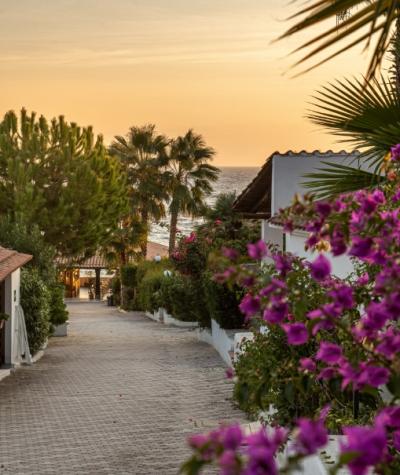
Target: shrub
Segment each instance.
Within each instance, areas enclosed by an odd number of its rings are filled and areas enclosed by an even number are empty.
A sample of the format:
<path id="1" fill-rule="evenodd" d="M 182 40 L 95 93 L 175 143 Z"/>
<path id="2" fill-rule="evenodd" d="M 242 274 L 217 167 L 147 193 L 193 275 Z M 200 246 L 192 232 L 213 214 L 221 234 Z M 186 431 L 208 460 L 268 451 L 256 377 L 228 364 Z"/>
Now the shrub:
<path id="1" fill-rule="evenodd" d="M 135 291 L 137 284 L 137 265 L 130 265 L 132 264 L 121 267 L 121 283 L 123 295 L 123 305 L 125 309 L 134 309 L 135 305 Z"/>
<path id="2" fill-rule="evenodd" d="M 141 280 L 138 284 L 137 288 L 136 303 L 138 309 L 151 312 L 158 309 L 160 303 L 158 297 L 157 293 L 161 287 L 161 285 L 163 278 L 163 271 L 160 269 L 149 269 Z"/>
<path id="3" fill-rule="evenodd" d="M 212 280 L 211 274 L 207 273 L 203 277 L 204 299 L 210 318 L 211 318 L 218 322 L 221 327 L 225 329 L 229 329 L 242 328 L 246 322 L 243 313 L 239 310 L 239 305 L 244 295 L 244 293 L 242 289 L 236 285 L 230 288 L 225 284 L 220 284 Z"/>
<path id="4" fill-rule="evenodd" d="M 235 365 L 236 381 L 234 391 L 234 399 L 241 409 L 248 413 L 252 417 L 256 418 L 261 411 L 267 411 L 272 405 L 275 410 L 264 417 L 268 424 L 284 426 L 292 425 L 293 421 L 301 417 L 313 417 L 318 410 L 326 404 L 334 402 L 328 418 L 328 426 L 332 433 L 339 433 L 342 426 L 354 422 L 353 411 L 353 391 L 343 391 L 338 380 L 327 383 L 316 379 L 312 375 L 300 373 L 298 369 L 300 358 L 308 356 L 317 350 L 318 345 L 314 342 L 298 347 L 288 346 L 285 332 L 278 327 L 271 327 L 266 334 L 256 333 L 254 341 L 246 341 L 243 346 L 243 350 Z M 358 422 L 367 423 L 371 416 L 372 410 L 376 410 L 378 403 L 378 398 L 363 393 L 360 397 L 360 410 Z"/>
<path id="5" fill-rule="evenodd" d="M 39 272 L 34 269 L 23 269 L 21 273 L 21 305 L 24 310 L 29 345 L 31 353 L 34 354 L 42 347 L 49 335 L 50 329 L 50 293 L 47 287 L 40 277 Z"/>
<path id="6" fill-rule="evenodd" d="M 121 282 L 119 276 L 115 275 L 117 276 L 114 276 L 111 282 L 111 287 L 114 301 L 114 305 L 119 306 L 121 302 L 120 303 L 121 291 Z"/>
<path id="7" fill-rule="evenodd" d="M 65 323 L 68 319 L 68 311 L 66 310 L 66 306 L 64 302 L 64 286 L 60 284 L 50 287 L 49 291 L 50 299 L 49 303 L 50 321 L 52 325 L 56 326 Z"/>
<path id="8" fill-rule="evenodd" d="M 130 265 L 123 266 L 121 269 L 121 281 L 122 285 L 133 288 L 135 287 L 137 283 L 136 279 L 138 267 L 137 265 L 128 264 Z"/>
<path id="9" fill-rule="evenodd" d="M 201 280 L 195 281 L 189 277 L 178 273 L 175 273 L 170 276 L 163 276 L 157 298 L 160 307 L 164 308 L 175 318 L 182 321 L 198 321 L 200 326 L 210 326 L 210 320 L 205 306 L 204 297 L 204 292 Z"/>

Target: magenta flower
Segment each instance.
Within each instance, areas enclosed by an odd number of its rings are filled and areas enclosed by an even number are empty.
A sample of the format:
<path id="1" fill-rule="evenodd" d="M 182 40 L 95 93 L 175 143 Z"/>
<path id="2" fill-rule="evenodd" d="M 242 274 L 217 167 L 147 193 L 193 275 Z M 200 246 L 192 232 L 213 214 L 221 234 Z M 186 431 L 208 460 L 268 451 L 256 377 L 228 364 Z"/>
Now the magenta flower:
<path id="1" fill-rule="evenodd" d="M 342 356 L 342 351 L 341 347 L 336 344 L 324 341 L 322 341 L 316 356 L 315 358 L 328 364 L 333 364 L 337 363 L 341 360 Z"/>
<path id="2" fill-rule="evenodd" d="M 287 317 L 288 313 L 288 304 L 283 301 L 275 301 L 268 307 L 264 311 L 263 315 L 263 319 L 268 322 L 274 324 L 280 323 Z"/>
<path id="3" fill-rule="evenodd" d="M 292 264 L 290 256 L 287 255 L 277 254 L 271 257 L 273 258 L 275 265 L 276 269 L 280 272 L 282 276 L 285 276 L 292 268 Z"/>
<path id="4" fill-rule="evenodd" d="M 342 284 L 328 293 L 329 296 L 333 299 L 335 303 L 340 305 L 343 309 L 349 309 L 354 306 L 353 291 L 351 287 L 347 285 Z"/>
<path id="5" fill-rule="evenodd" d="M 298 422 L 298 431 L 296 439 L 295 446 L 299 453 L 306 455 L 316 454 L 317 450 L 325 446 L 328 441 L 328 432 L 324 425 L 324 419 L 319 419 L 315 421 L 305 418 L 300 418 Z"/>
<path id="6" fill-rule="evenodd" d="M 225 374 L 226 378 L 228 379 L 232 379 L 234 376 L 234 370 L 230 367 L 226 369 Z"/>
<path id="7" fill-rule="evenodd" d="M 224 447 L 228 449 L 233 450 L 237 449 L 241 445 L 243 438 L 243 434 L 241 429 L 239 425 L 234 425 L 225 428 L 222 435 L 222 443 Z"/>
<path id="8" fill-rule="evenodd" d="M 319 281 L 326 279 L 330 275 L 331 271 L 331 264 L 329 260 L 321 253 L 310 265 L 311 276 L 316 280 Z"/>
<path id="9" fill-rule="evenodd" d="M 281 325 L 286 333 L 287 337 L 288 343 L 295 346 L 305 344 L 308 340 L 308 332 L 306 326 L 302 323 L 295 323 L 291 324 L 287 324 Z"/>
<path id="10" fill-rule="evenodd" d="M 230 260 L 234 261 L 239 257 L 239 253 L 236 249 L 224 247 L 222 247 L 221 251 L 224 256 Z"/>
<path id="11" fill-rule="evenodd" d="M 400 144 L 396 144 L 398 145 L 393 146 L 390 151 L 391 153 L 391 160 L 394 161 L 399 161 L 400 159 Z"/>
<path id="12" fill-rule="evenodd" d="M 367 385 L 373 387 L 377 388 L 384 385 L 388 383 L 390 375 L 390 371 L 387 368 L 378 366 L 374 366 L 364 366 L 360 374 L 357 379 L 358 386 L 361 388 Z"/>
<path id="13" fill-rule="evenodd" d="M 341 444 L 341 454 L 352 453 L 357 454 L 353 460 L 348 465 L 352 475 L 366 475 L 369 469 L 382 462 L 385 458 L 387 451 L 386 447 L 387 442 L 386 432 L 382 426 L 372 427 L 363 427 L 355 426 L 346 428 L 343 431 L 347 438 L 346 442 Z"/>
<path id="14" fill-rule="evenodd" d="M 240 303 L 239 307 L 242 313 L 246 315 L 248 317 L 254 316 L 260 309 L 260 299 L 257 295 L 255 297 L 250 294 L 246 294 Z"/>
<path id="15" fill-rule="evenodd" d="M 349 252 L 349 254 L 355 257 L 362 258 L 368 257 L 370 255 L 373 242 L 371 238 L 362 238 L 355 236 L 352 241 L 352 246 Z"/>
<path id="16" fill-rule="evenodd" d="M 316 203 L 316 210 L 319 215 L 323 218 L 325 218 L 329 216 L 331 212 L 332 208 L 330 204 L 327 202 L 323 202 L 321 201 Z"/>
<path id="17" fill-rule="evenodd" d="M 300 370 L 305 371 L 311 372 L 312 373 L 316 371 L 316 365 L 314 361 L 310 358 L 301 358 L 300 361 Z"/>
<path id="18" fill-rule="evenodd" d="M 267 255 L 268 249 L 266 244 L 263 240 L 259 240 L 257 243 L 253 244 L 249 244 L 247 245 L 248 253 L 249 257 L 256 260 L 260 260 Z"/>

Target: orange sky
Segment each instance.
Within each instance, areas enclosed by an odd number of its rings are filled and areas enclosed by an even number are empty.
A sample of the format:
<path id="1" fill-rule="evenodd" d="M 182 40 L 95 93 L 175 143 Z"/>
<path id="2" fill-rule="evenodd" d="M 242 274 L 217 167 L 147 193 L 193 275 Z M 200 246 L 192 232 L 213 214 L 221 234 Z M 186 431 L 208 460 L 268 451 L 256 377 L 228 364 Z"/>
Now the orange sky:
<path id="1" fill-rule="evenodd" d="M 208 143 L 217 149 L 216 165 L 258 166 L 273 150 L 338 148 L 329 136 L 317 130 L 303 119 L 307 101 L 315 88 L 328 80 L 361 73 L 366 70 L 366 57 L 352 52 L 301 78 L 293 79 L 282 75 L 293 61 L 286 55 L 306 36 L 271 44 L 272 40 L 287 28 L 289 23 L 283 21 L 294 9 L 280 0 L 19 0 L 0 7 L 0 69 L 1 79 L 0 112 L 25 107 L 49 117 L 61 114 L 81 125 L 93 125 L 96 132 L 103 133 L 108 143 L 115 134 L 125 134 L 129 126 L 156 123 L 160 131 L 172 137 L 181 134 L 191 127 L 204 135 Z"/>

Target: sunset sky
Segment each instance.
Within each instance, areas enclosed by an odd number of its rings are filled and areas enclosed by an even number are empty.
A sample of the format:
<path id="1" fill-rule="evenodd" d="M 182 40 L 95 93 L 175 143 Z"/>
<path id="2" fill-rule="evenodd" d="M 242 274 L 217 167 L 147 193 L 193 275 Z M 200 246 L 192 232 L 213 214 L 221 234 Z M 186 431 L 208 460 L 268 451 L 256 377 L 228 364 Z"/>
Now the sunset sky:
<path id="1" fill-rule="evenodd" d="M 266 156 L 276 150 L 341 148 L 330 138 L 303 119 L 307 101 L 315 88 L 328 80 L 365 72 L 366 56 L 354 51 L 297 80 L 283 74 L 294 60 L 287 55 L 307 35 L 271 44 L 290 24 L 284 20 L 293 10 L 293 5 L 281 0 L 19 0 L 14 2 L 2 2 L 0 9 L 0 68 L 1 80 L 0 109 L 2 114 L 8 110 L 24 107 L 50 117 L 61 114 L 81 125 L 93 125 L 97 133 L 102 133 L 108 143 L 115 134 L 125 134 L 130 126 L 155 123 L 160 131 L 172 137 L 184 133 L 190 127 L 203 134 L 209 144 L 215 147 L 218 153 L 215 161 L 216 165 L 249 166 L 262 164 Z"/>

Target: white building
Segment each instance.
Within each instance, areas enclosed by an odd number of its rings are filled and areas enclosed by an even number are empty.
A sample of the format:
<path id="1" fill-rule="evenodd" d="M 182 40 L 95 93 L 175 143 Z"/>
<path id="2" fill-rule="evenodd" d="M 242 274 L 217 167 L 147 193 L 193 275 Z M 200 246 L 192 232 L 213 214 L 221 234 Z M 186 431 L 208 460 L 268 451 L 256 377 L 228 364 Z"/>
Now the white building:
<path id="1" fill-rule="evenodd" d="M 21 323 L 19 311 L 20 307 L 20 268 L 25 264 L 32 259 L 32 255 L 22 254 L 12 250 L 0 247 L 0 314 L 7 314 L 9 318 L 5 321 L 0 319 L 0 367 L 10 368 L 21 362 L 23 356 L 21 342 L 21 333 L 25 331 L 25 327 Z"/>
<path id="2" fill-rule="evenodd" d="M 297 229 L 291 234 L 284 232 L 281 226 L 272 222 L 274 217 L 278 214 L 280 209 L 290 206 L 296 193 L 303 195 L 309 191 L 302 185 L 307 180 L 304 175 L 310 173 L 316 172 L 320 169 L 326 167 L 324 163 L 331 162 L 359 168 L 366 169 L 365 163 L 361 164 L 358 158 L 359 152 L 349 153 L 342 151 L 337 153 L 330 151 L 325 152 L 315 151 L 311 153 L 303 151 L 297 153 L 290 151 L 286 153 L 276 152 L 268 158 L 258 174 L 254 179 L 239 196 L 235 202 L 234 209 L 246 218 L 253 219 L 261 219 L 262 232 L 262 239 L 275 244 L 281 249 L 311 260 L 311 254 L 304 249 L 307 233 L 301 229 Z M 354 268 L 347 256 L 332 258 L 333 273 L 339 277 L 345 277 Z"/>

